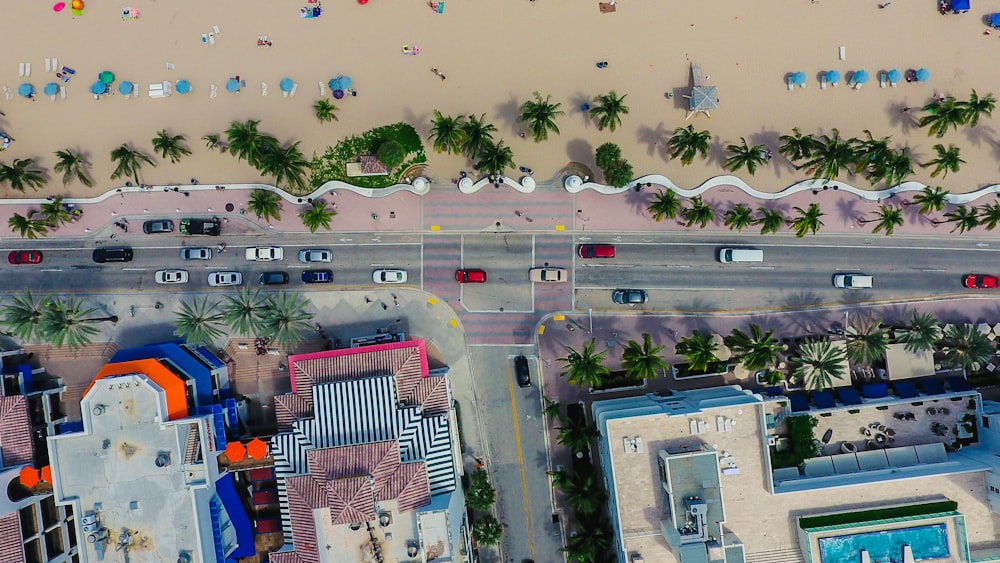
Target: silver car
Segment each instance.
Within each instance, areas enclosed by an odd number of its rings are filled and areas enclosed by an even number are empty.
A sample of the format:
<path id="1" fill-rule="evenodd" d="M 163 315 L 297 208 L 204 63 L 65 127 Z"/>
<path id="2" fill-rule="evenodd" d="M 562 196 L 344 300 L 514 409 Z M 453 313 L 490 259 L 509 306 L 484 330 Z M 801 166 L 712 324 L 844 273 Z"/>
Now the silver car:
<path id="1" fill-rule="evenodd" d="M 210 260 L 212 257 L 212 251 L 210 248 L 202 247 L 185 247 L 180 250 L 180 258 L 183 260 Z"/>
<path id="2" fill-rule="evenodd" d="M 283 258 L 283 248 L 276 246 L 263 246 L 259 247 L 247 247 L 245 254 L 245 258 L 249 261 L 264 262 L 281 261 Z"/>
<path id="3" fill-rule="evenodd" d="M 373 272 L 373 282 L 379 284 L 399 284 L 407 282 L 407 273 L 405 270 L 395 269 L 380 269 Z"/>
<path id="4" fill-rule="evenodd" d="M 160 270 L 155 272 L 154 280 L 158 284 L 186 284 L 189 280 L 189 275 L 187 271 L 183 270 Z"/>
<path id="5" fill-rule="evenodd" d="M 228 286 L 237 286 L 242 285 L 243 277 L 240 272 L 211 272 L 208 277 L 208 285 L 213 287 Z"/>
<path id="6" fill-rule="evenodd" d="M 301 263 L 310 263 L 319 262 L 328 263 L 332 261 L 332 251 L 325 249 L 303 249 L 298 252 L 298 258 Z"/>

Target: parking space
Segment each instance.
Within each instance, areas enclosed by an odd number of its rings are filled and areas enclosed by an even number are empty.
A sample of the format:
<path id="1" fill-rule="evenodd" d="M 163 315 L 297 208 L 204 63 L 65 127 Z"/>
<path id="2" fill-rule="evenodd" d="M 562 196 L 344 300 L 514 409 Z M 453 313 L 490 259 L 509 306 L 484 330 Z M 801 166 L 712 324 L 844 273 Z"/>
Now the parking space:
<path id="1" fill-rule="evenodd" d="M 533 237 L 529 235 L 508 234 L 467 235 L 462 238 L 462 268 L 486 270 L 487 276 L 487 283 L 467 283 L 462 285 L 461 301 L 466 309 L 473 312 L 529 312 L 533 310 L 531 284 L 528 278 L 528 272 L 532 265 L 533 249 Z"/>

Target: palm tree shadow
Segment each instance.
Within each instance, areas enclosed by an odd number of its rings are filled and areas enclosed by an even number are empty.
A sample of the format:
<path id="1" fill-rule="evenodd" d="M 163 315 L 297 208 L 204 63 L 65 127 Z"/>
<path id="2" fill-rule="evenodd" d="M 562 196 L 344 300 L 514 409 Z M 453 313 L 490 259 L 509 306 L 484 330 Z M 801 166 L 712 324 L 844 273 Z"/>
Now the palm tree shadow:
<path id="1" fill-rule="evenodd" d="M 719 227 L 723 225 L 725 211 L 730 207 L 725 201 L 707 200 L 704 202 L 713 209 L 714 213 L 713 220 L 708 223 L 709 226 Z M 722 207 L 726 205 L 725 209 Z M 707 226 L 703 228 L 709 228 Z"/>
<path id="2" fill-rule="evenodd" d="M 583 139 L 573 139 L 567 143 L 567 156 L 571 162 L 576 162 L 583 163 L 592 170 L 596 170 L 595 157 L 594 153 L 595 149 L 589 142 Z"/>
<path id="3" fill-rule="evenodd" d="M 669 137 L 669 133 L 665 130 L 662 122 L 657 125 L 656 130 L 646 125 L 641 126 L 638 133 L 638 142 L 647 146 L 646 152 L 647 156 L 655 156 L 661 151 L 660 147 L 665 145 L 665 140 Z M 661 153 L 661 157 L 666 153 Z"/>
<path id="4" fill-rule="evenodd" d="M 708 156 L 706 162 L 710 163 L 722 168 L 726 158 L 726 146 L 723 142 L 720 137 L 716 136 L 709 146 Z"/>
<path id="5" fill-rule="evenodd" d="M 868 219 L 868 210 L 864 210 L 858 209 L 860 201 L 852 198 L 853 199 L 838 199 L 837 204 L 837 213 L 842 225 L 846 226 L 855 224 L 858 219 Z"/>
<path id="6" fill-rule="evenodd" d="M 430 131 L 433 126 L 433 112 L 424 112 L 417 117 L 410 108 L 405 109 L 406 116 L 404 122 L 412 125 L 421 137 L 425 139 L 429 137 Z M 223 140 L 226 138 L 222 135 Z"/>
<path id="7" fill-rule="evenodd" d="M 641 216 L 646 213 L 649 205 L 652 201 L 656 191 L 651 189 L 647 189 L 643 188 L 639 190 L 633 188 L 627 191 L 624 198 L 628 206 L 633 209 L 634 213 Z"/>
<path id="8" fill-rule="evenodd" d="M 973 146 L 979 147 L 984 143 L 989 143 L 996 151 L 997 144 L 995 140 L 996 136 L 993 128 L 987 125 L 980 124 L 975 127 L 967 129 L 965 132 L 966 137 Z"/>
<path id="9" fill-rule="evenodd" d="M 890 118 L 890 125 L 899 127 L 904 135 L 908 135 L 919 128 L 918 121 L 918 116 L 914 112 L 920 111 L 920 107 L 911 107 L 905 100 L 901 103 L 889 102 L 887 105 L 886 110 Z M 906 108 L 910 108 L 910 111 L 901 111 Z"/>
<path id="10" fill-rule="evenodd" d="M 565 109 L 567 116 L 579 113 L 586 127 L 593 126 L 593 121 L 589 116 L 589 112 L 582 109 L 584 105 L 590 105 L 592 102 L 592 98 L 582 93 L 577 93 L 571 96 L 570 107 Z"/>
<path id="11" fill-rule="evenodd" d="M 752 145 L 763 144 L 767 149 L 772 150 L 774 154 L 778 154 L 778 149 L 780 146 L 780 132 L 774 131 L 762 130 L 761 131 L 750 135 L 747 139 L 748 143 Z M 782 174 L 782 167 L 777 166 L 776 162 L 773 159 L 761 167 L 770 165 L 776 177 L 781 178 Z M 797 171 L 790 161 L 782 158 L 792 171 Z"/>
<path id="12" fill-rule="evenodd" d="M 520 104 L 517 99 L 512 95 L 508 100 L 496 106 L 496 111 L 498 118 L 502 124 L 501 128 L 506 126 L 513 134 L 518 134 L 520 125 L 517 120 L 520 114 Z"/>

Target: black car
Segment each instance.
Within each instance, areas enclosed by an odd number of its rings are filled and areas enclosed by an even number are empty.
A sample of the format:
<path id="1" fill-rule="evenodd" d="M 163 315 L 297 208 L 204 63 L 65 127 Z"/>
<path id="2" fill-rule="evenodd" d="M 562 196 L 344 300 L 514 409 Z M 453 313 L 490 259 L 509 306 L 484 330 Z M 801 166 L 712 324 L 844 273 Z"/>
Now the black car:
<path id="1" fill-rule="evenodd" d="M 170 220 L 153 220 L 144 222 L 143 227 L 143 232 L 147 234 L 169 233 L 174 231 L 174 223 Z"/>
<path id="2" fill-rule="evenodd" d="M 98 263 L 115 262 L 131 262 L 133 259 L 133 249 L 126 247 L 108 247 L 95 249 L 92 256 L 94 262 Z"/>
<path id="3" fill-rule="evenodd" d="M 219 236 L 221 233 L 221 221 L 217 218 L 208 219 L 186 218 L 180 221 L 180 233 L 183 235 L 196 235 Z"/>
<path id="4" fill-rule="evenodd" d="M 526 357 L 522 355 L 523 356 L 517 356 L 514 360 L 514 371 L 517 382 L 520 387 L 527 387 L 531 385 L 529 365 Z"/>
<path id="5" fill-rule="evenodd" d="M 289 283 L 289 277 L 287 273 L 283 272 L 266 272 L 261 274 L 259 283 L 263 285 L 283 285 Z"/>
<path id="6" fill-rule="evenodd" d="M 647 302 L 648 296 L 644 290 L 638 289 L 618 289 L 613 292 L 613 301 L 618 304 L 632 305 L 643 304 Z"/>
<path id="7" fill-rule="evenodd" d="M 325 269 L 323 270 L 307 270 L 302 272 L 301 277 L 302 281 L 309 284 L 316 283 L 331 283 L 333 280 L 333 274 L 331 270 Z"/>

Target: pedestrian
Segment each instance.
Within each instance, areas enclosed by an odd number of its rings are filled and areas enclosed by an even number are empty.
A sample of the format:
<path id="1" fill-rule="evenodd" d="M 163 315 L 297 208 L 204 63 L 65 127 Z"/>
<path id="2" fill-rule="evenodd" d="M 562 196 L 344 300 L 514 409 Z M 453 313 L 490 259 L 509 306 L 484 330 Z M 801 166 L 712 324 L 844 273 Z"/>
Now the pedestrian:
<path id="1" fill-rule="evenodd" d="M 388 309 L 388 305 L 386 303 L 382 302 L 380 303 L 384 311 Z"/>
<path id="2" fill-rule="evenodd" d="M 526 133 L 522 131 L 522 132 L 519 133 L 519 137 L 523 139 L 527 138 L 526 137 Z"/>
<path id="3" fill-rule="evenodd" d="M 900 109 L 900 112 L 903 113 L 907 113 L 913 108 L 911 108 L 907 106 Z"/>

